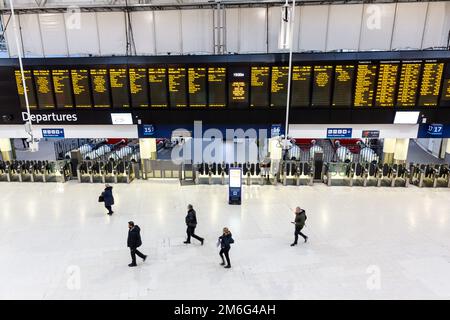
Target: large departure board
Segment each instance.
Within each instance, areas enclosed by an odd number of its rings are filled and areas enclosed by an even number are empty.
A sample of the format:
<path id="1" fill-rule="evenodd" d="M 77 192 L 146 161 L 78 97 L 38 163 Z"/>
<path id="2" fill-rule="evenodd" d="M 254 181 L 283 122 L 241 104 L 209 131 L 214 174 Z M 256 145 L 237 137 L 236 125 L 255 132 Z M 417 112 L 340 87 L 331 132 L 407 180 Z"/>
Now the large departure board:
<path id="1" fill-rule="evenodd" d="M 34 88 L 34 82 L 32 79 L 31 71 L 29 70 L 24 70 L 25 86 L 26 84 L 28 101 L 30 109 L 34 109 L 37 108 L 37 102 L 35 93 Z M 25 90 L 22 82 L 22 78 L 20 70 L 15 70 L 15 74 L 17 89 L 19 95 L 20 103 L 21 107 L 25 109 L 26 107 L 25 94 Z"/>
<path id="2" fill-rule="evenodd" d="M 397 97 L 397 106 L 402 107 L 410 107 L 415 106 L 416 102 L 417 92 L 419 85 L 419 79 L 422 67 L 421 62 L 408 62 L 406 63 L 402 63 L 400 75 L 399 86 Z"/>
<path id="3" fill-rule="evenodd" d="M 133 107 L 138 108 L 145 108 L 149 107 L 148 89 L 147 76 L 147 69 L 142 67 L 134 67 L 129 69 L 129 81 L 131 101 Z"/>
<path id="4" fill-rule="evenodd" d="M 377 72 L 377 65 L 371 64 L 360 63 L 358 64 L 356 80 L 354 95 L 354 107 L 369 107 L 373 105 L 373 100 L 375 87 L 375 83 Z"/>
<path id="5" fill-rule="evenodd" d="M 350 107 L 352 103 L 352 87 L 354 78 L 355 70 L 355 66 L 347 64 L 345 65 L 335 65 L 335 74 L 333 95 L 332 106 L 345 107 Z"/>
<path id="6" fill-rule="evenodd" d="M 435 62 L 428 62 L 423 65 L 422 79 L 421 83 L 421 87 L 419 93 L 418 106 L 437 106 L 442 76 L 444 63 Z"/>
<path id="7" fill-rule="evenodd" d="M 234 66 L 229 68 L 228 69 L 228 102 L 230 107 L 244 108 L 248 107 L 249 99 L 249 68 L 245 66 Z"/>
<path id="8" fill-rule="evenodd" d="M 270 66 L 251 66 L 250 85 L 250 107 L 269 107 L 269 96 L 270 74 Z"/>
<path id="9" fill-rule="evenodd" d="M 75 104 L 77 108 L 90 108 L 92 104 L 91 101 L 91 95 L 89 83 L 89 71 L 86 69 L 79 69 L 75 70 L 71 70 L 72 82 L 73 92 L 75 99 Z"/>
<path id="10" fill-rule="evenodd" d="M 441 96 L 440 101 L 440 106 L 450 106 L 450 63 L 448 63 L 445 67 L 443 74 L 443 80 Z"/>
<path id="11" fill-rule="evenodd" d="M 170 103 L 170 107 L 187 107 L 186 82 L 186 68 L 182 67 L 169 67 L 168 70 L 168 83 Z"/>
<path id="12" fill-rule="evenodd" d="M 156 67 L 154 68 L 149 68 L 148 70 L 150 89 L 150 106 L 152 107 L 163 108 L 168 107 L 167 82 L 166 68 L 162 67 Z"/>
<path id="13" fill-rule="evenodd" d="M 52 74 L 53 82 L 56 105 L 57 108 L 73 108 L 74 103 L 73 102 L 72 92 L 71 87 L 72 87 L 71 82 L 70 73 L 68 69 L 53 69 Z"/>
<path id="14" fill-rule="evenodd" d="M 313 85 L 311 106 L 329 106 L 331 98 L 331 84 L 333 72 L 333 65 L 315 65 L 313 71 Z"/>
<path id="15" fill-rule="evenodd" d="M 281 107 L 286 106 L 287 94 L 288 81 L 289 69 L 287 66 L 272 66 L 271 89 L 271 101 L 270 106 L 277 107 Z"/>
<path id="16" fill-rule="evenodd" d="M 207 83 L 206 76 L 207 72 L 205 67 L 192 67 L 188 69 L 188 82 L 189 104 L 190 107 L 207 107 Z"/>
<path id="17" fill-rule="evenodd" d="M 399 62 L 393 63 L 380 63 L 379 68 L 376 94 L 375 101 L 375 106 L 386 107 L 393 107 L 395 104 L 395 97 L 397 85 L 397 81 L 399 68 Z"/>
<path id="18" fill-rule="evenodd" d="M 129 108 L 130 106 L 129 96 L 128 75 L 128 71 L 125 65 L 120 67 L 116 67 L 109 70 L 109 75 L 111 91 L 112 103 L 113 108 Z"/>
<path id="19" fill-rule="evenodd" d="M 311 76 L 312 66 L 308 65 L 302 66 L 292 66 L 292 78 L 291 107 L 305 107 L 310 105 L 310 96 L 311 80 Z"/>
<path id="20" fill-rule="evenodd" d="M 36 70 L 33 70 L 34 81 L 36 85 L 36 90 L 39 107 L 41 109 L 50 109 L 55 108 L 55 104 L 54 100 L 52 83 L 50 70 L 46 69 L 40 69 Z"/>
<path id="21" fill-rule="evenodd" d="M 208 70 L 208 89 L 209 93 L 208 98 L 208 103 L 209 107 L 225 107 L 227 103 L 226 98 L 226 67 L 209 67 Z"/>
<path id="22" fill-rule="evenodd" d="M 90 73 L 92 89 L 93 102 L 94 108 L 107 108 L 111 106 L 109 89 L 110 87 L 108 74 L 108 70 L 105 68 L 100 68 L 98 69 L 90 69 Z"/>

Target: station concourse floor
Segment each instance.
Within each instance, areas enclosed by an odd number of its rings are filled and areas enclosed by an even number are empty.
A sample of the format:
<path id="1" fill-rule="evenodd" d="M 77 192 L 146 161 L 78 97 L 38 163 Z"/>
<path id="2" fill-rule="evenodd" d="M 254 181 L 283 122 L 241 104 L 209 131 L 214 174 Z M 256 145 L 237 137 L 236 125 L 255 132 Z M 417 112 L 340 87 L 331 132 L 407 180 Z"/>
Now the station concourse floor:
<path id="1" fill-rule="evenodd" d="M 111 218 L 97 200 L 102 188 L 101 184 L 57 183 L 0 183 L 0 299 L 450 299 L 450 189 L 352 187 L 329 187 L 319 184 L 312 186 L 245 186 L 242 206 L 227 205 L 227 186 L 214 185 L 180 186 L 178 181 L 135 181 L 128 185 L 122 184 L 114 185 L 115 213 Z M 142 229 L 143 245 L 140 250 L 150 256 L 144 264 L 138 257 L 138 267 L 129 269 L 130 258 L 126 243 L 128 220 L 134 220 Z M 220 266 L 216 242 L 223 226 L 231 228 L 235 241 L 230 252 L 232 268 L 227 270 Z M 309 237 L 309 242 L 290 247 L 293 238 L 292 211 L 298 204 L 306 209 L 308 218 L 304 231 Z M 193 244 L 186 246 L 184 219 L 188 202 L 194 205 L 199 223 L 196 233 L 206 238 L 204 246 L 193 240 Z"/>

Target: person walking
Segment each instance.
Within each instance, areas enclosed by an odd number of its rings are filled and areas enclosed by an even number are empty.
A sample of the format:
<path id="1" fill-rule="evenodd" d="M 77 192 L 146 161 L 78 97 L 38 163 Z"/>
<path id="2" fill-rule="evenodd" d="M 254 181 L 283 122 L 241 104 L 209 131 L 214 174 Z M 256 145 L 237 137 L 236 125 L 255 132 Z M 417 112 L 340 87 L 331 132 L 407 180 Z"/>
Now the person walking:
<path id="1" fill-rule="evenodd" d="M 112 210 L 112 205 L 114 205 L 114 198 L 112 192 L 113 187 L 106 183 L 104 191 L 103 190 L 102 195 L 104 203 L 105 208 L 108 210 L 108 215 L 112 215 L 114 213 Z"/>
<path id="2" fill-rule="evenodd" d="M 309 238 L 301 232 L 301 231 L 305 225 L 305 222 L 307 218 L 306 215 L 305 210 L 301 209 L 300 207 L 296 207 L 295 212 L 295 221 L 291 223 L 295 224 L 295 231 L 294 233 L 295 239 L 291 246 L 293 246 L 297 245 L 298 241 L 298 235 L 302 236 L 304 239 L 305 244 Z"/>
<path id="3" fill-rule="evenodd" d="M 195 235 L 195 229 L 197 225 L 196 211 L 194 210 L 192 205 L 190 203 L 187 208 L 188 210 L 187 215 L 185 218 L 185 222 L 187 226 L 187 232 L 186 230 L 187 236 L 187 240 L 183 242 L 186 244 L 190 244 L 191 237 L 195 238 L 196 239 L 201 242 L 202 246 L 204 242 L 204 238 L 198 237 L 200 236 Z"/>
<path id="4" fill-rule="evenodd" d="M 221 248 L 219 254 L 223 262 L 219 264 L 225 267 L 223 268 L 231 268 L 231 265 L 229 256 L 229 252 L 231 248 L 231 244 L 235 242 L 230 231 L 227 227 L 224 227 L 222 236 L 220 236 L 218 240 Z M 226 259 L 226 264 L 225 262 L 224 255 Z"/>
<path id="5" fill-rule="evenodd" d="M 140 234 L 140 229 L 138 225 L 135 225 L 133 221 L 129 221 L 128 224 L 129 231 L 128 232 L 127 245 L 130 249 L 130 252 L 132 260 L 131 264 L 127 265 L 130 267 L 134 267 L 137 266 L 136 261 L 136 255 L 137 255 L 145 261 L 147 257 L 147 256 L 140 252 L 137 248 L 141 246 L 142 242 Z"/>

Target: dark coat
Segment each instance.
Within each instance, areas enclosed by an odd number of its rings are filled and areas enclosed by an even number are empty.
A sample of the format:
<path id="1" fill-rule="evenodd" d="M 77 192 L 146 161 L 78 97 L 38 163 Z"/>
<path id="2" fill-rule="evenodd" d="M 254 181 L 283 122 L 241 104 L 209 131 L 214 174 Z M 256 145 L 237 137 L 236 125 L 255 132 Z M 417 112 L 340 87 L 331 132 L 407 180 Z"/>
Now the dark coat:
<path id="1" fill-rule="evenodd" d="M 102 193 L 104 200 L 104 202 L 105 206 L 109 206 L 114 205 L 114 198 L 112 192 L 112 186 L 105 188 L 104 192 Z"/>
<path id="2" fill-rule="evenodd" d="M 194 209 L 190 209 L 187 214 L 186 218 L 185 219 L 186 225 L 190 227 L 196 227 L 197 224 L 196 213 Z"/>
<path id="3" fill-rule="evenodd" d="M 300 213 L 296 214 L 295 221 L 295 225 L 298 227 L 303 228 L 305 224 L 306 219 L 306 215 L 305 210 L 301 210 Z"/>
<path id="4" fill-rule="evenodd" d="M 128 233 L 127 246 L 130 248 L 137 248 L 141 246 L 142 244 L 142 242 L 140 234 L 140 229 L 138 225 L 136 225 L 131 229 L 130 229 Z"/>
<path id="5" fill-rule="evenodd" d="M 232 234 L 230 233 L 228 234 L 224 234 L 221 236 L 219 238 L 221 246 L 221 248 L 228 249 L 229 249 L 231 244 L 234 243 L 234 239 L 232 238 Z"/>

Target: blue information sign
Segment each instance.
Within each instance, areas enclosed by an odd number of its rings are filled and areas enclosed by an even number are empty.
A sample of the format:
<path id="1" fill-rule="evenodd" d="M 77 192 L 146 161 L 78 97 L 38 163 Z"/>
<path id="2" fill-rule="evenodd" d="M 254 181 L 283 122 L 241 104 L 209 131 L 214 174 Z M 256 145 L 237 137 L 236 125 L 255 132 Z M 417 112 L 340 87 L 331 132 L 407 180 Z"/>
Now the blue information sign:
<path id="1" fill-rule="evenodd" d="M 328 128 L 327 131 L 327 138 L 352 138 L 352 128 Z"/>
<path id="2" fill-rule="evenodd" d="M 64 129 L 60 128 L 44 128 L 46 129 L 42 129 L 42 137 L 45 138 L 63 138 L 65 137 L 64 133 Z"/>
<path id="3" fill-rule="evenodd" d="M 142 129 L 143 136 L 153 136 L 155 133 L 155 127 L 152 125 L 144 125 L 143 124 Z"/>
<path id="4" fill-rule="evenodd" d="M 273 124 L 271 127 L 271 138 L 280 136 L 282 133 L 282 126 L 279 124 Z"/>
<path id="5" fill-rule="evenodd" d="M 418 138 L 450 138 L 450 125 L 438 124 L 423 124 L 419 125 Z"/>

